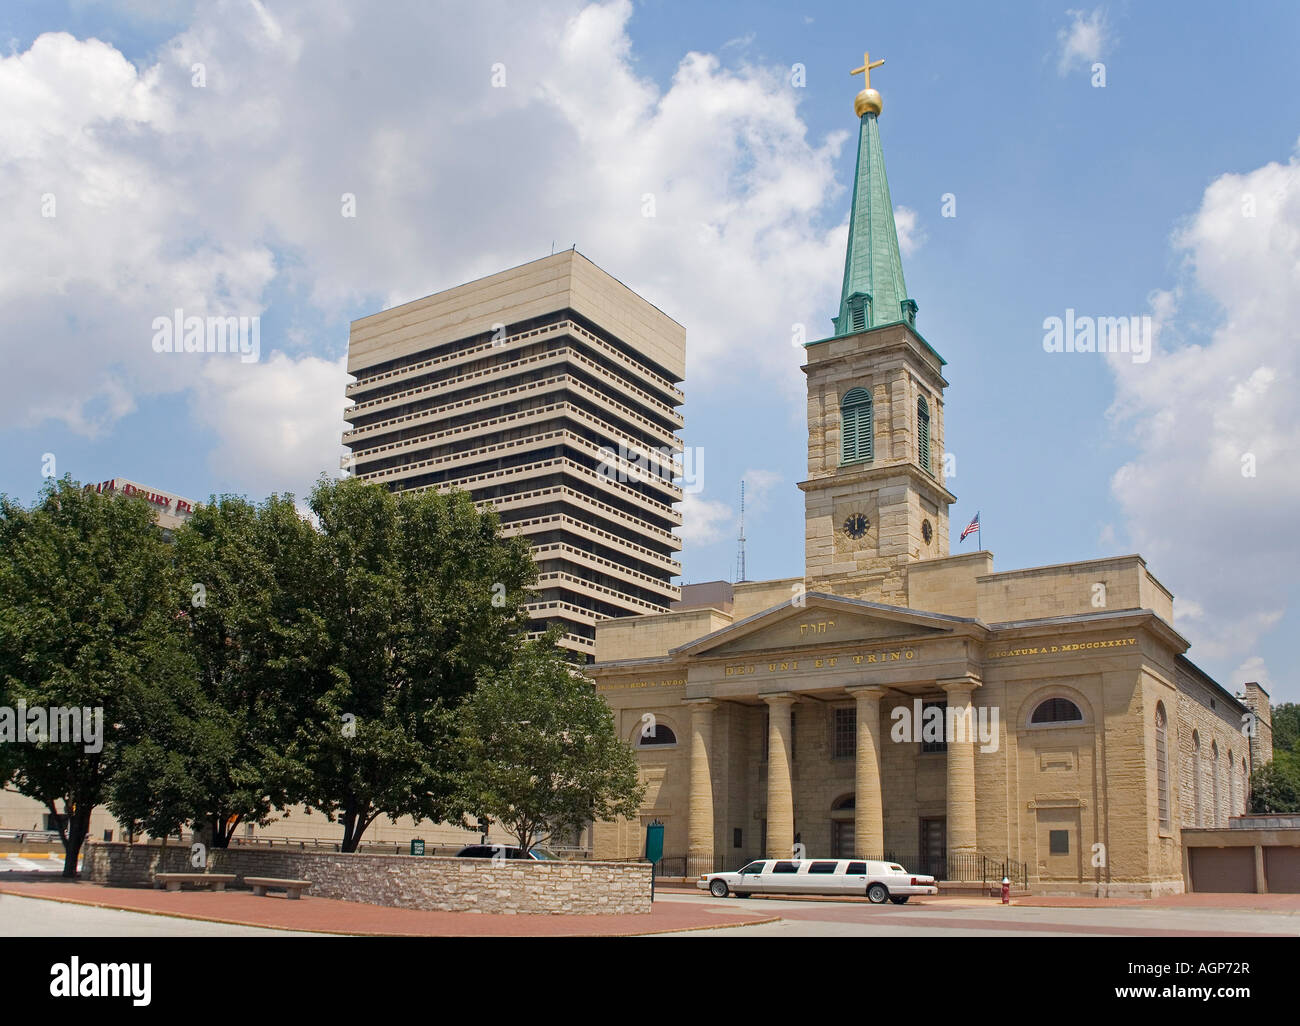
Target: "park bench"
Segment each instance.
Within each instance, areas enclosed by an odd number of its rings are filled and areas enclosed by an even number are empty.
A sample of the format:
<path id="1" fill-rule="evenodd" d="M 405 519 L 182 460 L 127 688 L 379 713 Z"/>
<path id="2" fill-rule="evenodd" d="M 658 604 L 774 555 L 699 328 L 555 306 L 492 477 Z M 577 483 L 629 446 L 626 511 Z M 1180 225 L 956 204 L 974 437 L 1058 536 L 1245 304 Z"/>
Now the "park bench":
<path id="1" fill-rule="evenodd" d="M 210 886 L 217 891 L 224 891 L 227 884 L 233 883 L 236 879 L 236 874 L 194 873 L 155 873 L 154 879 L 156 887 L 165 887 L 169 891 L 180 891 L 183 883 L 189 883 L 198 887 L 205 887 Z"/>
<path id="2" fill-rule="evenodd" d="M 255 896 L 265 896 L 269 889 L 284 890 L 288 899 L 295 900 L 299 898 L 302 892 L 311 886 L 311 882 L 306 880 L 254 877 L 244 877 L 244 883 L 252 888 Z"/>

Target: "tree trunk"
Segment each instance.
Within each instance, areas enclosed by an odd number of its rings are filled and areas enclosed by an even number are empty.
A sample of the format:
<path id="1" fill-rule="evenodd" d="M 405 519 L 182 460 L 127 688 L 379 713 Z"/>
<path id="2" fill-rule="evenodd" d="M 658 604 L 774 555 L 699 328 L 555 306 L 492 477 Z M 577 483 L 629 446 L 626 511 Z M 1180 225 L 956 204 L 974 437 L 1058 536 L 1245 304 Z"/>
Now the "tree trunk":
<path id="1" fill-rule="evenodd" d="M 62 876 L 69 879 L 77 877 L 77 866 L 80 850 L 89 831 L 90 816 L 93 806 L 78 808 L 69 818 L 65 842 L 65 859 Z"/>
<path id="2" fill-rule="evenodd" d="M 344 835 L 340 851 L 347 853 L 356 853 L 361 838 L 370 822 L 368 815 L 370 807 L 367 801 L 363 807 L 358 808 L 354 800 L 350 799 L 345 806 L 343 818 L 344 830 Z"/>
<path id="3" fill-rule="evenodd" d="M 219 814 L 213 817 L 212 823 L 213 827 L 211 845 L 212 849 L 224 849 L 229 847 L 231 839 L 240 821 L 238 816 L 232 824 L 229 817 L 223 817 Z"/>
<path id="4" fill-rule="evenodd" d="M 357 817 L 354 806 L 350 800 L 345 806 L 343 818 L 344 832 L 340 851 L 346 853 L 355 852 L 357 840 L 353 836 Z"/>

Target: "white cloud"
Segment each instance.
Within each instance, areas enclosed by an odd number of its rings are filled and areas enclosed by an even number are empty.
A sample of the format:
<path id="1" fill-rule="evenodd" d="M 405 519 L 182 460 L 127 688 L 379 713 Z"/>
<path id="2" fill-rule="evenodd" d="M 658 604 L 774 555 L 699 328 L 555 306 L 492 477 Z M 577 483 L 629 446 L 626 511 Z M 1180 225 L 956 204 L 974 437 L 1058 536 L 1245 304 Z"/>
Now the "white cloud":
<path id="1" fill-rule="evenodd" d="M 222 444 L 210 453 L 209 469 L 221 478 L 237 480 L 257 498 L 275 491 L 292 491 L 304 500 L 319 473 L 338 477 L 344 407 L 351 402 L 343 397 L 347 376 L 344 359 L 329 362 L 310 355 L 297 360 L 278 352 L 264 362 L 246 364 L 217 355 L 202 357 L 209 361 L 197 392 L 196 418 L 211 436 L 220 438 Z"/>
<path id="2" fill-rule="evenodd" d="M 1058 30 L 1058 73 L 1063 76 L 1079 67 L 1086 67 L 1101 59 L 1111 40 L 1105 9 L 1099 7 L 1089 12 L 1069 9 L 1066 13 L 1071 19 L 1070 24 Z"/>
<path id="3" fill-rule="evenodd" d="M 910 208 L 903 206 L 897 206 L 894 210 L 894 214 L 900 250 L 902 257 L 908 257 L 915 253 L 924 242 L 927 236 L 920 224 L 917 212 Z"/>
<path id="4" fill-rule="evenodd" d="M 1127 517 L 1127 533 L 1159 578 L 1179 597 L 1176 626 L 1195 643 L 1191 655 L 1196 661 L 1237 661 L 1256 653 L 1258 643 L 1294 603 L 1300 544 L 1294 521 L 1300 505 L 1300 478 L 1294 473 L 1300 446 L 1300 404 L 1295 403 L 1300 367 L 1294 327 L 1300 316 L 1300 164 L 1295 157 L 1288 164 L 1271 163 L 1247 173 L 1222 175 L 1206 189 L 1200 207 L 1174 235 L 1185 278 L 1176 289 L 1152 295 L 1152 311 L 1158 330 L 1150 362 L 1136 365 L 1123 353 L 1107 357 L 1117 380 L 1112 416 L 1138 452 L 1113 476 L 1112 489 Z M 1208 303 L 1222 313 L 1219 321 L 1205 329 L 1191 311 Z"/>
<path id="5" fill-rule="evenodd" d="M 683 516 L 683 525 L 676 530 L 685 550 L 692 546 L 705 546 L 721 540 L 736 523 L 736 508 L 725 502 L 704 499 L 700 493 L 685 493 L 678 508 Z"/>
<path id="6" fill-rule="evenodd" d="M 776 471 L 760 469 L 746 469 L 742 475 L 746 490 L 746 515 L 752 514 L 756 515 L 765 511 L 768 507 L 770 496 L 775 487 L 783 482 L 783 476 Z"/>
<path id="7" fill-rule="evenodd" d="M 1245 683 L 1251 682 L 1258 683 L 1272 698 L 1275 694 L 1275 686 L 1263 657 L 1252 656 L 1247 659 L 1232 672 L 1229 685 L 1230 690 L 1239 691 Z"/>
<path id="8" fill-rule="evenodd" d="M 581 6 L 574 0 L 530 9 L 491 1 L 458 8 L 411 6 L 400 34 L 341 0 L 262 5 L 223 0 L 196 8 L 191 25 L 138 67 L 106 43 L 50 33 L 0 63 L 0 204 L 16 213 L 6 226 L 6 253 L 24 256 L 0 262 L 0 355 L 25 387 L 0 409 L 0 428 L 55 419 L 92 435 L 155 395 L 194 389 L 209 422 L 227 424 L 241 416 L 264 380 L 295 384 L 300 423 L 272 418 L 294 452 L 321 452 L 338 440 L 338 386 L 295 345 L 294 300 L 310 322 L 366 313 L 493 272 L 574 242 L 588 256 L 688 327 L 688 378 L 699 388 L 725 376 L 738 357 L 794 404 L 802 396 L 789 325 L 813 322 L 833 309 L 845 227 L 817 227 L 844 205 L 832 167 L 848 133 L 810 141 L 784 67 L 723 66 L 714 55 L 686 53 L 666 90 L 638 74 L 626 29 L 633 10 L 628 0 Z M 150 323 L 174 311 L 255 315 L 282 326 L 279 338 L 262 332 L 264 362 L 277 349 L 295 354 L 251 373 L 206 372 L 201 361 L 162 359 L 150 350 Z M 224 434 L 217 465 L 239 467 L 249 488 L 273 467 L 261 451 L 248 460 Z M 346 340 L 317 338 L 311 355 L 331 362 Z M 357 217 L 340 216 L 343 193 L 355 194 Z M 40 198 L 55 195 L 57 217 L 41 217 Z M 493 65 L 505 65 L 507 86 L 492 88 Z M 195 63 L 206 67 L 206 88 L 190 84 Z M 642 217 L 646 193 L 654 195 L 655 217 Z"/>

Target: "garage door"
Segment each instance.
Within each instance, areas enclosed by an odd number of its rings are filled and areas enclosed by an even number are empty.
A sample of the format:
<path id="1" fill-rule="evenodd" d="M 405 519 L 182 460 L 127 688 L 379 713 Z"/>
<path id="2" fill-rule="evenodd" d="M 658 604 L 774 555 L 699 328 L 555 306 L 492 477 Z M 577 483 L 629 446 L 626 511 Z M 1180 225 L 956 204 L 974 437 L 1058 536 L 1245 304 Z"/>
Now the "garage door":
<path id="1" fill-rule="evenodd" d="M 1192 888 L 1193 892 L 1252 893 L 1256 891 L 1255 880 L 1254 851 L 1253 847 L 1233 848 L 1191 848 L 1188 853 Z"/>
<path id="2" fill-rule="evenodd" d="M 1270 893 L 1300 893 L 1300 847 L 1266 847 L 1264 851 L 1265 871 Z"/>

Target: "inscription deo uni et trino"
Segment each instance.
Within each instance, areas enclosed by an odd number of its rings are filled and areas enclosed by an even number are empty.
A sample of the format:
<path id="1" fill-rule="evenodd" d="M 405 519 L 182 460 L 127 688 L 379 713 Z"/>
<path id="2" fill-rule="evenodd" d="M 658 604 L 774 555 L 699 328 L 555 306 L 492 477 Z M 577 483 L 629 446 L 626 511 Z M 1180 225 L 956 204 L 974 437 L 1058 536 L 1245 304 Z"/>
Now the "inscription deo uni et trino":
<path id="1" fill-rule="evenodd" d="M 902 649 L 898 650 L 856 654 L 846 657 L 834 656 L 800 660 L 774 661 L 766 664 L 767 672 L 784 672 L 799 671 L 801 661 L 805 670 L 810 669 L 836 668 L 842 661 L 854 665 L 875 664 L 913 660 L 917 654 L 914 649 Z M 733 664 L 725 667 L 725 676 L 749 675 L 758 672 L 760 664 Z"/>

